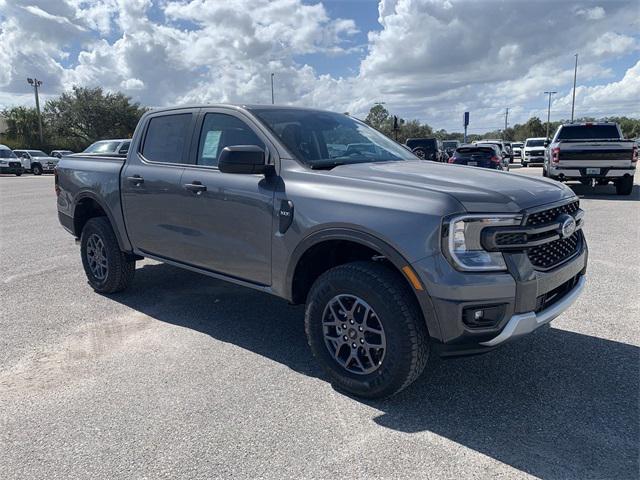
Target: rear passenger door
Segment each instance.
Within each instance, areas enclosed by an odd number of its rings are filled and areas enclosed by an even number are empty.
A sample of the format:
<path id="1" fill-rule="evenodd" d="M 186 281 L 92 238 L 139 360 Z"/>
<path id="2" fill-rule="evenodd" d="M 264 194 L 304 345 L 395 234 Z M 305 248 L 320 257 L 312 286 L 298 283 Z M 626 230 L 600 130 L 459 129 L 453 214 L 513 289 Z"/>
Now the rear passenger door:
<path id="1" fill-rule="evenodd" d="M 192 137 L 196 120 L 198 109 L 185 109 L 159 112 L 148 117 L 142 137 L 134 146 L 135 150 L 127 158 L 120 180 L 124 215 L 128 235 L 135 249 L 141 253 L 154 255 L 169 259 L 181 258 L 182 244 L 186 232 L 182 229 L 181 220 L 185 213 L 180 202 L 183 193 L 183 189 L 180 182 L 184 167 L 189 158 Z"/>
<path id="2" fill-rule="evenodd" d="M 267 157 L 273 159 L 275 150 L 269 147 L 268 139 L 250 120 L 234 110 L 209 108 L 203 109 L 193 144 L 195 152 L 192 159 L 192 164 L 185 167 L 181 182 L 183 187 L 179 202 L 182 220 L 184 262 L 209 270 L 262 285 L 271 285 L 271 247 L 274 192 L 277 181 L 275 176 L 221 173 L 218 168 L 219 153 L 227 146 L 244 145 L 257 145 L 265 149 Z"/>

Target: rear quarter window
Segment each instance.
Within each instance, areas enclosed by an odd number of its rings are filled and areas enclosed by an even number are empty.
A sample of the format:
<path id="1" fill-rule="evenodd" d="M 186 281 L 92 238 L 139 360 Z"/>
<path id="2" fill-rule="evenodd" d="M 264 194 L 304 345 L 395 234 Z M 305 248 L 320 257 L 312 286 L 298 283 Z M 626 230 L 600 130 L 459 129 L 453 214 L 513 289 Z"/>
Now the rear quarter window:
<path id="1" fill-rule="evenodd" d="M 144 158 L 152 162 L 167 163 L 186 163 L 186 156 L 190 135 L 189 135 L 192 117 L 191 113 L 165 115 L 152 117 L 149 121 L 147 128 L 143 146 L 141 152 Z"/>

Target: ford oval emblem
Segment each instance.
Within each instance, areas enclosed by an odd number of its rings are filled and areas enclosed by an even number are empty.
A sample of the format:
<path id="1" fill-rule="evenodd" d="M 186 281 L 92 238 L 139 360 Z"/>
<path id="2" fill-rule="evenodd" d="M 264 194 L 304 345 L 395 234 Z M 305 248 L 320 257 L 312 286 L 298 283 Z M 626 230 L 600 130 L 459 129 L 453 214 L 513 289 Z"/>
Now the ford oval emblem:
<path id="1" fill-rule="evenodd" d="M 576 230 L 576 221 L 571 215 L 565 214 L 560 219 L 560 236 L 563 238 L 567 238 L 574 234 Z"/>

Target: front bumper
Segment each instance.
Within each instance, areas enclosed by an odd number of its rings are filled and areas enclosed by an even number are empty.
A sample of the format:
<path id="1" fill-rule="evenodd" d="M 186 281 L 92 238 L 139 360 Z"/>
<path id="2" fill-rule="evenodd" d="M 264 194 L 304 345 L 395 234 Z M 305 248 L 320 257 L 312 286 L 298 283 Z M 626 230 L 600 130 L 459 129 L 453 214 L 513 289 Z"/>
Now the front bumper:
<path id="1" fill-rule="evenodd" d="M 0 169 L 0 174 L 11 174 L 22 173 L 23 171 L 22 167 L 1 166 Z"/>
<path id="2" fill-rule="evenodd" d="M 573 257 L 553 269 L 546 271 L 538 270 L 533 267 L 526 253 L 505 253 L 505 260 L 508 268 L 507 272 L 488 273 L 461 272 L 454 269 L 442 255 L 437 254 L 417 262 L 412 265 L 424 283 L 430 297 L 431 311 L 423 309 L 431 337 L 438 342 L 441 355 L 460 355 L 486 352 L 509 340 L 520 337 L 553 320 L 573 303 L 583 289 L 588 256 L 587 242 L 583 239 L 580 251 Z M 502 316 L 492 327 L 471 327 L 463 321 L 466 310 L 478 308 L 498 306 L 502 309 Z M 547 296 L 553 296 L 553 301 L 544 303 Z"/>
<path id="3" fill-rule="evenodd" d="M 548 308 L 536 313 L 535 311 L 522 314 L 513 315 L 504 328 L 501 333 L 492 339 L 484 342 L 479 343 L 484 346 L 491 347 L 499 345 L 508 341 L 525 335 L 550 322 L 561 314 L 571 306 L 577 299 L 584 288 L 586 281 L 585 276 L 580 276 L 577 281 L 577 284 L 564 296 L 557 302 L 553 304 Z"/>
<path id="4" fill-rule="evenodd" d="M 540 165 L 544 164 L 545 158 L 544 156 L 531 156 L 525 155 L 523 159 L 524 162 L 528 164 L 540 164 Z"/>

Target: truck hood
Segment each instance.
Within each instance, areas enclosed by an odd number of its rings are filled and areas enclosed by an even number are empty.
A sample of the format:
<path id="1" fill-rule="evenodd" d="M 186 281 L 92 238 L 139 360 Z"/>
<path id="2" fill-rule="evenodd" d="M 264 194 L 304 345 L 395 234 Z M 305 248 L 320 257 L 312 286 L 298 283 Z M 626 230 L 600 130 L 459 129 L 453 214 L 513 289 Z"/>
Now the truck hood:
<path id="1" fill-rule="evenodd" d="M 56 163 L 60 160 L 56 157 L 43 156 L 39 156 L 37 157 L 32 157 L 33 159 L 41 162 L 47 162 Z"/>
<path id="2" fill-rule="evenodd" d="M 542 178 L 537 178 L 511 173 L 473 167 L 445 164 L 427 161 L 396 161 L 380 163 L 365 163 L 337 166 L 328 173 L 336 176 L 378 182 L 384 192 L 384 185 L 402 186 L 423 191 L 448 194 L 461 203 L 468 212 L 482 213 L 487 212 L 518 212 L 522 210 L 575 197 L 571 189 L 558 182 Z"/>

